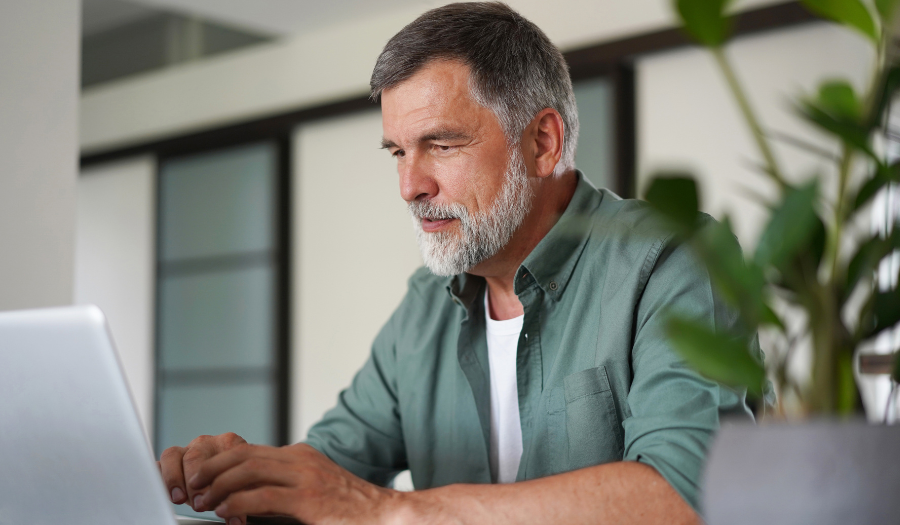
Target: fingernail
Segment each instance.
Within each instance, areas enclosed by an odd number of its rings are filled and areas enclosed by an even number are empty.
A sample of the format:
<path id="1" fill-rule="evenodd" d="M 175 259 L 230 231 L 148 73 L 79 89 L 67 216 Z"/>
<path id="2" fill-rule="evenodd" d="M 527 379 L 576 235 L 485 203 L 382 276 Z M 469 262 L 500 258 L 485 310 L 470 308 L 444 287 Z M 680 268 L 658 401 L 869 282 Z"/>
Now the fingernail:
<path id="1" fill-rule="evenodd" d="M 193 506 L 194 510 L 199 510 L 202 506 L 203 496 L 198 494 L 194 498 L 194 502 Z"/>
<path id="2" fill-rule="evenodd" d="M 183 490 L 178 487 L 172 488 L 171 494 L 172 502 L 177 503 L 183 500 L 185 496 Z"/>
<path id="3" fill-rule="evenodd" d="M 236 517 L 233 517 L 228 520 L 228 525 L 241 525 L 241 521 L 240 519 Z"/>
<path id="4" fill-rule="evenodd" d="M 199 474 L 195 474 L 188 480 L 188 484 L 193 487 L 195 483 L 198 478 Z"/>
<path id="5" fill-rule="evenodd" d="M 221 516 L 225 514 L 227 514 L 228 510 L 227 504 L 223 502 L 217 507 L 216 508 L 214 512 L 218 515 Z"/>

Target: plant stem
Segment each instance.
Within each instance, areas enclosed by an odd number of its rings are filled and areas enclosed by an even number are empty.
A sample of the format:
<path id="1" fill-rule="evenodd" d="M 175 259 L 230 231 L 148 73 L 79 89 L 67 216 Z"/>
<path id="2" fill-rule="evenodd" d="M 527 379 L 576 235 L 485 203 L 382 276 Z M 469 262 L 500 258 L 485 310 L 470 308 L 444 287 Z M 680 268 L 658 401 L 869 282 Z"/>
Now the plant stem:
<path id="1" fill-rule="evenodd" d="M 725 77 L 728 85 L 733 94 L 750 129 L 768 168 L 767 172 L 782 189 L 787 185 L 783 177 L 765 136 L 746 95 L 743 90 L 730 63 L 725 55 L 723 48 L 719 47 L 710 49 Z"/>
<path id="2" fill-rule="evenodd" d="M 825 414 L 834 413 L 835 405 L 835 389 L 836 385 L 835 376 L 836 369 L 835 350 L 833 343 L 833 307 L 828 293 L 818 282 L 814 271 L 810 272 L 811 268 L 807 268 L 807 273 L 809 293 L 805 307 L 809 316 L 813 348 L 812 377 L 811 389 L 806 409 L 808 413 L 814 413 Z"/>
<path id="3" fill-rule="evenodd" d="M 846 222 L 847 209 L 846 196 L 850 173 L 853 163 L 854 149 L 845 143 L 842 149 L 842 156 L 838 176 L 838 190 L 836 198 L 836 205 L 834 209 L 834 232 L 831 238 L 829 250 L 830 266 L 830 272 L 828 276 L 828 285 L 834 286 L 838 285 L 838 267 L 840 260 L 840 251 L 842 239 L 844 222 Z"/>

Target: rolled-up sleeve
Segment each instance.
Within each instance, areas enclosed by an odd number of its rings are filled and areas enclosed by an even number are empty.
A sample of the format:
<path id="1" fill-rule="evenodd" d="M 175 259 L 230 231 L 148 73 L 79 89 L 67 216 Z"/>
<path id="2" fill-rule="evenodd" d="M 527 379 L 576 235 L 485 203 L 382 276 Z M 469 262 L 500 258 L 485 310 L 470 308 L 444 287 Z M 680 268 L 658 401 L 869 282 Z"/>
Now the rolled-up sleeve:
<path id="1" fill-rule="evenodd" d="M 737 320 L 735 314 L 715 295 L 708 275 L 703 266 L 684 245 L 665 249 L 655 264 L 637 307 L 635 339 L 632 354 L 633 381 L 627 397 L 630 414 L 623 422 L 625 441 L 624 459 L 645 463 L 655 468 L 694 509 L 698 506 L 699 484 L 709 442 L 724 416 L 737 416 L 752 420 L 752 414 L 747 407 L 744 394 L 718 385 L 702 377 L 685 363 L 670 346 L 665 331 L 666 312 L 670 309 L 704 322 L 718 330 L 729 330 Z"/>
<path id="2" fill-rule="evenodd" d="M 340 393 L 336 406 L 327 412 L 321 421 L 312 427 L 305 442 L 320 451 L 336 463 L 356 475 L 373 483 L 384 486 L 392 480 L 397 473 L 407 468 L 407 463 L 398 405 L 396 377 L 396 358 L 393 316 L 375 339 L 370 356 L 349 387 Z"/>

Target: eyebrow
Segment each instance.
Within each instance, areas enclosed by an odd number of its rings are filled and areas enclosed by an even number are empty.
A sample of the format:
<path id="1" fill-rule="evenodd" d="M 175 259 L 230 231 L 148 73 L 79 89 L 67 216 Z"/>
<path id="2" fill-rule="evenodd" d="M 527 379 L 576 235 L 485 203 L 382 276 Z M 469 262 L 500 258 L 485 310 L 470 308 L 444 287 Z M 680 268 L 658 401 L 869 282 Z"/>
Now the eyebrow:
<path id="1" fill-rule="evenodd" d="M 438 130 L 429 131 L 418 139 L 418 143 L 433 141 L 448 141 L 469 139 L 470 135 L 461 131 L 446 129 L 436 129 Z M 391 140 L 383 138 L 381 142 L 381 149 L 400 148 L 397 144 Z"/>

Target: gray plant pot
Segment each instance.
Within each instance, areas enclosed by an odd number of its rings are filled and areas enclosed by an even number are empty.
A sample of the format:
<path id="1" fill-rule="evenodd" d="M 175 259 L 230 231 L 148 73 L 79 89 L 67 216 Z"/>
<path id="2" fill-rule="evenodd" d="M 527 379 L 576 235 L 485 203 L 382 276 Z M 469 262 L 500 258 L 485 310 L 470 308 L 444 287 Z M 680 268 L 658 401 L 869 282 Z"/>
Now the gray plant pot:
<path id="1" fill-rule="evenodd" d="M 822 420 L 801 424 L 724 424 L 712 444 L 702 483 L 701 505 L 704 516 L 710 525 L 839 524 L 844 525 L 900 523 L 900 426 L 875 426 L 861 420 L 837 421 Z"/>

